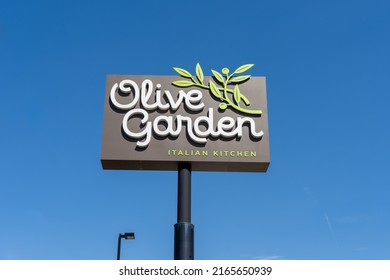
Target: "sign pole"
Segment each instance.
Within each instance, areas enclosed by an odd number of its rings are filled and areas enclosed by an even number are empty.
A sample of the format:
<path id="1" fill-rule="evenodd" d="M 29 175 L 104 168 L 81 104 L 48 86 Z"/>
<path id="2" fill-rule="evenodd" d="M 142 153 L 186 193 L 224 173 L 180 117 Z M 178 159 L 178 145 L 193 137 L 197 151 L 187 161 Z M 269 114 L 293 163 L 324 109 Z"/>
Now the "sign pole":
<path id="1" fill-rule="evenodd" d="M 174 227 L 175 228 L 174 243 L 174 260 L 194 260 L 194 225 L 191 224 L 191 165 L 188 163 L 179 163 L 178 170 L 178 199 L 177 222 Z"/>

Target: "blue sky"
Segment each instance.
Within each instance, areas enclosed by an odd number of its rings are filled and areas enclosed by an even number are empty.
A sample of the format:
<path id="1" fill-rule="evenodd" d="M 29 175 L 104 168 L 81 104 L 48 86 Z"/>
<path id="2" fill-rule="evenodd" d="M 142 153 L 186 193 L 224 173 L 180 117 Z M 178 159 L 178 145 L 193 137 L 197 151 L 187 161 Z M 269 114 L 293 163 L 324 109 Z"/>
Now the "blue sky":
<path id="1" fill-rule="evenodd" d="M 250 75 L 266 76 L 270 131 L 271 163 L 268 173 L 234 173 L 192 172 L 192 222 L 195 226 L 195 259 L 390 259 L 390 201 L 389 150 L 390 54 L 390 3 L 384 0 L 358 1 L 257 1 L 30 1 L 15 0 L 0 2 L 0 152 L 0 259 L 115 259 L 118 233 L 130 231 L 136 232 L 136 240 L 122 242 L 122 259 L 173 259 L 173 226 L 176 222 L 177 171 L 102 171 L 100 156 L 106 74 L 176 75 L 172 67 L 193 69 L 198 61 L 204 69 L 234 68 L 246 63 L 255 63 Z"/>

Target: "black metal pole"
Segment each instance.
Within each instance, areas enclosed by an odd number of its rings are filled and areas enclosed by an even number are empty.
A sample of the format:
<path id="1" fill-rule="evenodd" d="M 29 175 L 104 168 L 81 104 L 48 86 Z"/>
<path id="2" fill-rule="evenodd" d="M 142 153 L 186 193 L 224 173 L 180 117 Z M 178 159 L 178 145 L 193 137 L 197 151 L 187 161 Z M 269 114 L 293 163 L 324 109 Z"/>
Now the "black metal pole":
<path id="1" fill-rule="evenodd" d="M 191 165 L 188 163 L 180 163 L 178 169 L 178 199 L 177 222 L 175 225 L 174 248 L 174 260 L 194 260 L 194 225 L 191 224 Z"/>
<path id="2" fill-rule="evenodd" d="M 117 257 L 117 260 L 120 260 L 121 243 L 122 234 L 119 234 L 118 241 Z"/>

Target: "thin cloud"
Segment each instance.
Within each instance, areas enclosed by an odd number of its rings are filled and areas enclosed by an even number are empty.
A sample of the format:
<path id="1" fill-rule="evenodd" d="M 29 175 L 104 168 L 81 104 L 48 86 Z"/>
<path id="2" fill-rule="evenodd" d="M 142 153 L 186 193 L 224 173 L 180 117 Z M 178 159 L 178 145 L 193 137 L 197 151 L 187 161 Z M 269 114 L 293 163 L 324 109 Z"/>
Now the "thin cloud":
<path id="1" fill-rule="evenodd" d="M 327 214 L 324 214 L 327 224 L 332 236 L 335 238 L 335 236 L 333 228 L 331 223 Z"/>
<path id="2" fill-rule="evenodd" d="M 325 212 L 324 216 L 328 227 L 332 237 L 334 240 L 337 246 L 338 246 L 339 248 L 338 243 L 333 227 L 331 222 L 327 214 Z"/>

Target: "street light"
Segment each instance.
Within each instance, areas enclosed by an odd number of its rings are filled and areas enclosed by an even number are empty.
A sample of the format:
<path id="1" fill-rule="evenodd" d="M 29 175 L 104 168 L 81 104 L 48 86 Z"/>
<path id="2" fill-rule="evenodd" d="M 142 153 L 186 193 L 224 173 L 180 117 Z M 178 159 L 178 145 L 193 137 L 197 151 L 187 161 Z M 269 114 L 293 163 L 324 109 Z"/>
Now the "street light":
<path id="1" fill-rule="evenodd" d="M 124 239 L 128 239 L 132 240 L 135 239 L 135 234 L 132 232 L 130 233 L 119 234 L 118 239 L 118 245 L 117 256 L 117 260 L 120 260 L 121 242 L 121 239 L 124 238 Z"/>

